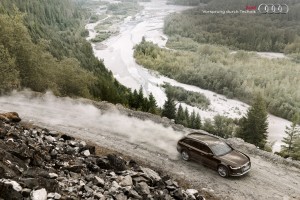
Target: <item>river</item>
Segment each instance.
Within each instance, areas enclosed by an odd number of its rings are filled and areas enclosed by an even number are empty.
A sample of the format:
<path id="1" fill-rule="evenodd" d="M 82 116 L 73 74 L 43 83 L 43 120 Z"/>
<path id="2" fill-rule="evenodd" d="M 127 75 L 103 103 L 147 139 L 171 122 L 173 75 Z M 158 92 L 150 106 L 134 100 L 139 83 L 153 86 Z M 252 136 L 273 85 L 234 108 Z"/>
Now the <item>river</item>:
<path id="1" fill-rule="evenodd" d="M 166 99 L 166 95 L 161 85 L 165 82 L 175 86 L 179 86 L 187 90 L 202 93 L 212 101 L 209 109 L 203 110 L 183 104 L 185 106 L 187 106 L 190 111 L 194 110 L 200 113 L 202 118 L 211 118 L 218 114 L 235 118 L 239 118 L 246 113 L 249 106 L 246 104 L 237 100 L 229 99 L 222 95 L 193 86 L 180 83 L 172 79 L 159 75 L 159 73 L 151 71 L 137 64 L 133 56 L 134 51 L 133 47 L 141 41 L 143 36 L 147 41 L 151 41 L 164 48 L 168 37 L 163 32 L 163 19 L 169 14 L 175 12 L 179 12 L 189 8 L 184 6 L 167 5 L 165 0 L 153 0 L 150 2 L 139 3 L 145 8 L 134 16 L 126 18 L 120 25 L 120 33 L 104 41 L 100 44 L 92 44 L 95 56 L 103 60 L 106 67 L 111 70 L 115 78 L 124 85 L 132 89 L 139 89 L 141 85 L 145 94 L 148 95 L 152 93 L 156 99 L 158 106 L 162 106 Z M 268 142 L 274 142 L 273 151 L 280 151 L 281 141 L 284 135 L 285 127 L 290 125 L 289 121 L 269 114 L 268 119 L 269 124 L 268 133 Z M 96 36 L 94 28 L 98 23 L 86 24 L 86 29 L 89 30 L 90 35 L 87 39 L 89 40 Z"/>

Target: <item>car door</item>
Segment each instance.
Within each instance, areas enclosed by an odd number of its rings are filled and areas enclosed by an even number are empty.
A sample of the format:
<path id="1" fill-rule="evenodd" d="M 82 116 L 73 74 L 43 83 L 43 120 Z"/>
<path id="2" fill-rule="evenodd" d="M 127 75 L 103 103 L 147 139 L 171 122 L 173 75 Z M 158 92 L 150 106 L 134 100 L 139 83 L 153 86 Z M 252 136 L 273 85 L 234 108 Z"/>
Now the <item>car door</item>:
<path id="1" fill-rule="evenodd" d="M 199 155 L 201 158 L 203 164 L 207 166 L 212 168 L 216 168 L 218 164 L 218 159 L 215 158 L 211 150 L 207 145 L 203 143 L 199 143 L 198 146 L 199 149 L 201 153 Z"/>
<path id="2" fill-rule="evenodd" d="M 186 139 L 181 143 L 185 146 L 184 147 L 189 154 L 190 158 L 194 160 L 198 160 L 199 158 L 199 154 L 198 156 L 199 152 L 197 151 L 199 151 L 196 146 L 197 146 L 197 142 L 191 139 Z"/>

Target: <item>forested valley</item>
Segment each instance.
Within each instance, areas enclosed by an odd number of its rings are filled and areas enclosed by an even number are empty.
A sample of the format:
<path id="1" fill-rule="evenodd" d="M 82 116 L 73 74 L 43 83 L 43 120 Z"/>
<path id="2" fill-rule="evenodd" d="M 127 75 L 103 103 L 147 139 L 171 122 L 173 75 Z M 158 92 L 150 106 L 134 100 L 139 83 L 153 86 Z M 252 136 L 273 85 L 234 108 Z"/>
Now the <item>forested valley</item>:
<path id="1" fill-rule="evenodd" d="M 243 1 L 235 0 L 223 1 L 213 0 L 205 2 L 197 1 L 185 1 L 175 0 L 168 3 L 184 5 L 198 5 L 197 7 L 183 12 L 169 15 L 165 20 L 164 31 L 169 37 L 165 48 L 161 48 L 144 38 L 140 44 L 136 45 L 134 55 L 138 63 L 150 69 L 158 71 L 164 75 L 186 84 L 193 85 L 219 93 L 231 98 L 238 99 L 253 106 L 248 111 L 247 115 L 239 119 L 232 119 L 218 115 L 212 120 L 204 118 L 201 122 L 201 129 L 222 137 L 228 137 L 237 136 L 270 152 L 272 144 L 267 142 L 267 111 L 277 116 L 293 121 L 292 126 L 286 128 L 286 136 L 283 141 L 284 145 L 280 154 L 286 157 L 290 156 L 299 160 L 299 120 L 296 116 L 300 113 L 300 95 L 299 91 L 300 75 L 300 2 L 292 0 L 288 2 L 290 9 L 287 15 L 238 14 L 205 14 L 202 10 L 245 10 L 246 6 L 257 6 L 261 3 L 269 3 L 270 1 L 261 2 L 257 0 L 251 1 Z M 166 92 L 170 94 L 179 102 L 183 102 L 192 105 L 188 100 L 194 95 L 182 89 L 166 86 Z M 258 56 L 255 51 L 284 52 L 288 57 L 281 59 L 271 59 Z M 178 120 L 179 108 L 174 121 L 184 125 L 189 124 L 182 120 Z M 181 95 L 187 96 L 184 100 Z"/>
<path id="2" fill-rule="evenodd" d="M 263 94 L 267 103 L 268 112 L 287 119 L 291 119 L 294 114 L 300 111 L 300 92 L 299 88 L 300 82 L 300 65 L 288 59 L 273 59 L 261 58 L 255 54 L 242 51 L 235 53 L 231 53 L 227 47 L 223 47 L 212 45 L 199 45 L 194 43 L 188 39 L 177 37 L 169 41 L 170 46 L 174 47 L 178 45 L 180 48 L 195 49 L 195 51 L 185 50 L 175 50 L 162 49 L 150 42 L 145 41 L 136 46 L 135 53 L 135 57 L 138 63 L 146 67 L 160 72 L 165 75 L 181 82 L 217 92 L 225 95 L 230 98 L 237 98 L 247 103 L 251 104 L 253 96 L 258 93 Z"/>
<path id="3" fill-rule="evenodd" d="M 300 112 L 300 95 L 299 91 L 300 79 L 300 14 L 300 3 L 296 1 L 289 1 L 290 10 L 288 14 L 284 15 L 235 14 L 220 15 L 216 14 L 204 14 L 201 10 L 234 9 L 245 9 L 245 5 L 258 5 L 261 1 L 240 1 L 236 0 L 224 1 L 217 1 L 213 0 L 194 8 L 183 12 L 169 15 L 165 20 L 164 31 L 169 36 L 167 47 L 173 50 L 162 49 L 150 42 L 144 40 L 135 48 L 135 57 L 138 63 L 148 68 L 156 70 L 167 76 L 175 79 L 183 83 L 194 85 L 223 94 L 230 98 L 236 98 L 250 104 L 254 95 L 260 92 L 265 98 L 268 111 L 273 114 L 291 120 L 294 114 Z M 242 50 L 285 52 L 289 54 L 289 59 L 272 59 L 262 58 L 253 53 Z"/>
<path id="4" fill-rule="evenodd" d="M 35 91 L 42 92 L 49 90 L 53 91 L 57 95 L 65 96 L 84 97 L 100 100 L 106 100 L 115 103 L 127 103 L 127 97 L 130 91 L 119 84 L 105 67 L 103 63 L 94 56 L 91 46 L 85 39 L 86 33 L 84 27 L 90 15 L 83 7 L 81 1 L 65 0 L 32 0 L 28 1 L 16 0 L 1 0 L 0 5 L 0 68 L 1 72 L 0 77 L 0 92 L 4 93 L 14 89 L 29 88 Z"/>
<path id="5" fill-rule="evenodd" d="M 282 52 L 289 54 L 295 53 L 300 54 L 300 2 L 296 0 L 284 1 L 289 7 L 289 12 L 286 14 L 259 14 L 259 11 L 255 14 L 208 14 L 203 12 L 203 10 L 222 10 L 226 11 L 239 10 L 246 10 L 246 6 L 254 6 L 258 7 L 261 3 L 275 3 L 271 0 L 260 1 L 262 0 L 249 0 L 245 1 L 237 0 L 228 0 L 224 1 L 216 0 L 211 0 L 205 5 L 199 6 L 191 10 L 188 10 L 182 13 L 176 13 L 169 16 L 165 21 L 164 32 L 171 36 L 179 35 L 183 37 L 190 38 L 194 41 L 200 43 L 208 43 L 212 44 L 225 45 L 232 49 L 239 50 Z M 276 3 L 282 3 L 280 0 Z"/>

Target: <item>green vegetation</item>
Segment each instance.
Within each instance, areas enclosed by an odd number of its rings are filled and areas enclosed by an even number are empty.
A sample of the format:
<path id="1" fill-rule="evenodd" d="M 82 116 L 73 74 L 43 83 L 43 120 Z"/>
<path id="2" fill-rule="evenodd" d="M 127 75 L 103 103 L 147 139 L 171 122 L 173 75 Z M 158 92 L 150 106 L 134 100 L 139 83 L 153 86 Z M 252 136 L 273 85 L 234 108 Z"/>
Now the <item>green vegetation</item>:
<path id="1" fill-rule="evenodd" d="M 89 22 L 90 23 L 94 23 L 98 21 L 99 19 L 99 15 L 95 14 L 94 14 L 90 17 Z"/>
<path id="2" fill-rule="evenodd" d="M 176 124 L 180 124 L 186 127 L 194 129 L 200 129 L 201 127 L 201 119 L 200 115 L 193 110 L 194 111 L 190 114 L 187 108 L 184 111 L 181 104 L 180 103 L 177 110 L 176 108 L 176 104 L 174 100 L 171 96 L 167 94 L 167 100 L 166 100 L 162 110 L 161 115 L 170 119 L 176 120 L 175 121 Z"/>
<path id="3" fill-rule="evenodd" d="M 59 0 L 30 0 L 26 1 L 14 0 L 1 0 L 0 5 L 0 52 L 1 62 L 0 66 L 1 76 L 0 93 L 8 92 L 13 89 L 30 88 L 35 91 L 43 92 L 47 90 L 52 90 L 56 95 L 69 96 L 78 96 L 91 98 L 105 100 L 115 103 L 127 103 L 127 97 L 130 91 L 118 83 L 107 70 L 104 66 L 94 55 L 90 44 L 85 39 L 86 33 L 84 26 L 89 15 L 81 6 L 81 1 Z"/>
<path id="4" fill-rule="evenodd" d="M 123 20 L 124 16 L 115 16 L 103 15 L 102 18 L 103 19 L 95 28 L 95 29 L 97 32 L 97 34 L 95 38 L 91 40 L 93 42 L 98 43 L 96 42 L 101 42 L 105 40 L 115 34 L 119 33 L 119 29 L 117 26 L 118 23 Z"/>
<path id="5" fill-rule="evenodd" d="M 166 100 L 164 105 L 163 106 L 162 112 L 162 116 L 164 116 L 170 119 L 175 119 L 176 117 L 176 105 L 174 100 L 171 96 L 167 96 L 167 100 Z"/>
<path id="6" fill-rule="evenodd" d="M 252 106 L 249 109 L 245 117 L 243 117 L 240 121 L 240 127 L 238 131 L 237 132 L 237 136 L 241 138 L 245 141 L 253 144 L 259 147 L 259 148 L 264 149 L 266 143 L 267 137 L 267 131 L 268 127 L 267 116 L 266 106 L 264 101 L 263 98 L 259 95 L 257 95 Z"/>
<path id="7" fill-rule="evenodd" d="M 147 112 L 149 112 L 153 114 L 158 114 L 158 110 L 156 101 L 152 93 L 150 93 L 149 98 L 144 97 L 144 96 L 142 88 L 141 86 L 138 93 L 135 89 L 132 94 L 129 95 L 128 102 L 128 106 L 133 109 L 142 111 Z"/>
<path id="8" fill-rule="evenodd" d="M 292 125 L 291 123 L 290 127 L 286 127 L 286 132 L 285 130 L 286 136 L 287 137 L 284 137 L 282 141 L 285 144 L 280 148 L 282 148 L 280 153 L 279 154 L 284 157 L 291 157 L 294 159 L 300 160 L 300 128 L 299 123 L 300 125 L 300 119 L 298 114 L 297 114 L 293 116 Z"/>
<path id="9" fill-rule="evenodd" d="M 202 125 L 202 129 L 210 133 L 218 136 L 224 138 L 229 138 L 235 136 L 237 130 L 239 126 L 237 120 L 223 116 L 219 115 L 215 115 L 217 116 L 214 116 L 213 120 L 207 119 L 204 120 L 204 124 Z"/>
<path id="10" fill-rule="evenodd" d="M 12 58 L 6 48 L 5 49 L 3 45 L 0 45 L 0 72 L 1 70 L 0 77 L 0 94 L 10 90 L 19 88 L 20 82 L 19 77 L 19 73 L 15 63 L 15 59 Z M 1 15 L 0 18 L 1 20 Z"/>
<path id="11" fill-rule="evenodd" d="M 187 47 L 194 45 L 195 51 L 172 50 L 162 49 L 150 42 L 143 40 L 140 44 L 136 46 L 134 55 L 138 63 L 150 69 L 158 71 L 164 75 L 174 79 L 180 82 L 196 86 L 223 94 L 230 98 L 236 98 L 242 101 L 250 104 L 252 98 L 255 94 L 260 93 L 264 96 L 267 104 L 267 110 L 273 114 L 290 120 L 294 114 L 300 112 L 300 92 L 299 88 L 300 82 L 300 65 L 288 59 L 272 59 L 262 58 L 252 53 L 241 51 L 232 54 L 228 48 L 214 45 L 202 45 L 194 42 L 186 43 Z M 175 46 L 188 40 L 178 37 L 171 38 L 168 44 Z"/>
<path id="12" fill-rule="evenodd" d="M 191 106 L 197 107 L 200 109 L 202 108 L 207 109 L 210 104 L 210 103 L 209 99 L 202 94 L 201 93 L 188 91 L 180 87 L 172 86 L 170 84 L 166 84 L 164 85 L 166 94 L 171 97 L 175 100 L 181 102 L 183 102 Z"/>
<path id="13" fill-rule="evenodd" d="M 101 42 L 107 39 L 113 35 L 119 33 L 119 31 L 118 24 L 123 21 L 126 17 L 135 15 L 136 13 L 142 9 L 142 7 L 135 1 L 122 1 L 124 2 L 114 3 L 109 3 L 105 6 L 107 7 L 106 14 L 97 15 L 98 20 L 102 20 L 95 28 L 95 29 L 97 31 L 97 35 L 94 39 L 90 40 L 95 43 Z M 94 16 L 92 15 L 91 19 Z"/>
<path id="14" fill-rule="evenodd" d="M 292 53 L 300 53 L 300 45 L 299 41 L 300 31 L 300 5 L 299 1 L 293 0 L 288 3 L 290 9 L 289 10 L 288 14 L 281 15 L 249 14 L 223 14 L 219 15 L 203 13 L 203 10 L 244 10 L 247 5 L 257 6 L 262 3 L 275 3 L 271 0 L 260 1 L 262 0 L 243 1 L 239 0 L 229 0 L 223 1 L 217 0 L 213 0 L 207 4 L 207 5 L 183 12 L 170 15 L 165 21 L 164 32 L 170 36 L 180 36 L 191 39 L 199 43 L 206 43 L 223 45 L 228 46 L 234 49 L 238 49 L 256 51 L 266 51 Z"/>
<path id="15" fill-rule="evenodd" d="M 107 13 L 110 14 L 115 15 L 119 15 L 128 16 L 136 14 L 137 12 L 138 11 L 142 9 L 142 7 L 135 1 L 129 2 L 125 1 L 120 3 L 112 3 L 108 5 L 107 9 Z"/>
<path id="16" fill-rule="evenodd" d="M 91 40 L 91 41 L 95 43 L 104 41 L 105 40 L 111 36 L 111 34 L 109 33 L 103 32 L 105 33 L 98 33 L 96 37 Z"/>

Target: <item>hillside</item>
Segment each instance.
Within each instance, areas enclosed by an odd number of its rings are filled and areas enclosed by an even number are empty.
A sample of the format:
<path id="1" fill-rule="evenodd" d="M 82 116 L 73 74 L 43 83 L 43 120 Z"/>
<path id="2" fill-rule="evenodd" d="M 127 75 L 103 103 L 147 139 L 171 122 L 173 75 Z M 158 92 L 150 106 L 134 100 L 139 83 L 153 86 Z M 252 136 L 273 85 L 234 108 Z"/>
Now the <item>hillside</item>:
<path id="1" fill-rule="evenodd" d="M 221 178 L 215 171 L 193 162 L 186 162 L 181 159 L 176 149 L 176 143 L 183 135 L 192 131 L 181 126 L 173 124 L 170 120 L 152 114 L 134 111 L 125 108 L 121 106 L 117 106 L 104 102 L 94 102 L 85 99 L 79 100 L 74 100 L 67 98 L 58 98 L 49 94 L 41 95 L 26 93 L 19 93 L 12 96 L 2 97 L 1 100 L 6 99 L 6 103 L 1 103 L 1 112 L 16 110 L 22 117 L 22 123 L 34 124 L 49 130 L 54 130 L 87 141 L 91 141 L 102 148 L 112 150 L 128 156 L 137 161 L 143 163 L 143 165 L 162 172 L 191 187 L 196 189 L 208 199 L 232 199 L 237 200 L 278 199 L 288 198 L 293 199 L 297 199 L 300 195 L 298 188 L 300 180 L 299 167 L 299 162 L 293 161 L 278 156 L 258 149 L 253 145 L 245 143 L 241 140 L 236 138 L 226 140 L 235 147 L 250 156 L 252 164 L 252 170 L 248 175 L 241 177 L 234 177 L 226 179 Z"/>
<path id="2" fill-rule="evenodd" d="M 148 198 L 169 199 L 173 198 L 178 199 L 193 199 L 202 200 L 203 198 L 199 192 L 193 189 L 184 189 L 179 186 L 177 182 L 173 180 L 167 175 L 161 175 L 149 168 L 141 166 L 135 161 L 131 159 L 126 160 L 123 158 L 114 154 L 109 154 L 104 157 L 105 152 L 114 152 L 103 148 L 94 146 L 71 136 L 54 131 L 24 123 L 21 124 L 10 121 L 3 121 L 0 118 L 0 154 L 2 155 L 0 159 L 0 198 L 8 200 L 30 199 L 35 200 L 58 199 L 116 199 L 120 200 L 125 199 L 144 199 Z"/>
<path id="3" fill-rule="evenodd" d="M 3 73 L 0 74 L 0 93 L 8 92 L 14 89 L 30 88 L 35 91 L 42 92 L 48 90 L 54 91 L 55 95 L 84 97 L 105 100 L 116 103 L 125 103 L 129 90 L 119 84 L 105 67 L 103 63 L 94 56 L 91 46 L 85 39 L 86 33 L 84 27 L 90 14 L 81 5 L 81 1 L 65 0 L 42 1 L 38 0 L 25 1 L 15 0 L 2 0 L 0 6 L 0 69 Z"/>

